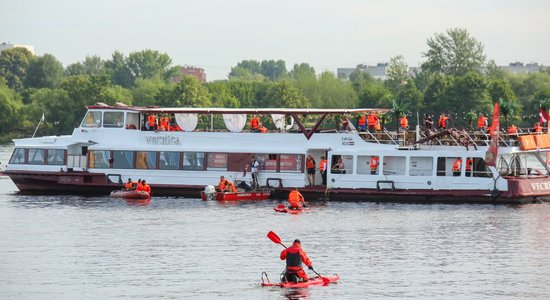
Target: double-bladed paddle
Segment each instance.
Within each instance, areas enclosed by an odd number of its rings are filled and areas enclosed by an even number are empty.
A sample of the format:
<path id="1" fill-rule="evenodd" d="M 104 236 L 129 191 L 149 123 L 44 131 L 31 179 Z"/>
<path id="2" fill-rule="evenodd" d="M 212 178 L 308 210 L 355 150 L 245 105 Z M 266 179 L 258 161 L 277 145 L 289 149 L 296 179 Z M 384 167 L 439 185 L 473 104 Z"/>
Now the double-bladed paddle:
<path id="1" fill-rule="evenodd" d="M 271 232 L 268 232 L 267 237 L 272 241 L 277 244 L 279 244 L 285 248 L 286 249 L 288 248 L 281 242 L 281 238 L 275 233 L 273 231 L 269 231 Z M 323 282 L 323 285 L 328 285 L 330 282 L 331 281 L 327 278 L 322 276 L 312 268 L 310 269 L 321 278 Z"/>

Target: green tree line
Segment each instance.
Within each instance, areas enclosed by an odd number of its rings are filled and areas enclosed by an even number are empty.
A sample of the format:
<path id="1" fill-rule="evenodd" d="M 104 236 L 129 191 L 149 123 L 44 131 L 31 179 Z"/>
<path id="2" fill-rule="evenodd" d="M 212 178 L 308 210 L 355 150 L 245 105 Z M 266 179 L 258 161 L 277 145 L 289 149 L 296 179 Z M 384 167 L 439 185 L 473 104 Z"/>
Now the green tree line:
<path id="1" fill-rule="evenodd" d="M 113 105 L 117 102 L 138 106 L 154 105 L 168 107 L 215 107 L 362 108 L 392 108 L 396 111 L 410 115 L 412 124 L 416 124 L 416 115 L 446 113 L 451 116 L 454 126 L 467 127 L 477 113 L 490 114 L 493 102 L 500 101 L 503 117 L 508 121 L 524 127 L 533 125 L 540 106 L 547 107 L 550 96 L 550 73 L 549 69 L 527 74 L 513 74 L 503 71 L 485 56 L 483 45 L 464 29 L 454 28 L 427 38 L 426 49 L 422 54 L 425 60 L 417 71 L 411 72 L 403 56 L 391 57 L 387 68 L 387 80 L 379 80 L 358 69 L 347 79 L 339 79 L 331 72 L 316 73 L 315 69 L 307 63 L 294 64 L 289 71 L 284 60 L 245 60 L 232 67 L 227 80 L 202 83 L 192 76 L 185 76 L 177 83 L 171 79 L 178 75 L 178 66 L 174 66 L 170 57 L 165 53 L 149 49 L 128 54 L 114 52 L 110 59 L 104 60 L 97 56 L 88 56 L 84 60 L 64 67 L 51 53 L 36 57 L 24 48 L 7 49 L 0 53 L 0 141 L 7 142 L 10 138 L 30 136 L 42 114 L 45 113 L 45 122 L 40 128 L 38 135 L 69 134 L 84 116 L 85 106 L 101 102 Z"/>

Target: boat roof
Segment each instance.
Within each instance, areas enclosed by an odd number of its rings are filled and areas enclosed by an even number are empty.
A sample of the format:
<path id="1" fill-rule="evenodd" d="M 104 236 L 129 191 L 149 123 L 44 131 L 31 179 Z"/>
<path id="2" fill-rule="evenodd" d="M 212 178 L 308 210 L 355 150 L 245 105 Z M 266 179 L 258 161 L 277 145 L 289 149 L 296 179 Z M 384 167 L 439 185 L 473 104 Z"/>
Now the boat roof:
<path id="1" fill-rule="evenodd" d="M 134 111 L 144 113 L 186 113 L 209 114 L 351 114 L 375 112 L 386 112 L 391 111 L 391 109 L 381 108 L 367 108 L 345 109 L 310 108 L 201 108 L 179 107 L 166 107 L 148 106 L 144 107 L 120 105 L 113 106 L 104 104 L 95 104 L 97 105 L 87 106 L 88 109 L 121 109 Z"/>

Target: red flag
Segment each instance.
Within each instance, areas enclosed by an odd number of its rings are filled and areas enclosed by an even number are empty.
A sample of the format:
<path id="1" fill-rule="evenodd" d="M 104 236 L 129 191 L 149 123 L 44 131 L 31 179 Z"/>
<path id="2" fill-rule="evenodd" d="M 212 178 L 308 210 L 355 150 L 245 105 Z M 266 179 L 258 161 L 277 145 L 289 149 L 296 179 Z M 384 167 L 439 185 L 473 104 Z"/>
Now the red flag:
<path id="1" fill-rule="evenodd" d="M 539 123 L 542 124 L 549 121 L 547 120 L 550 120 L 550 114 L 541 107 L 540 106 L 539 115 Z"/>
<path id="2" fill-rule="evenodd" d="M 498 150 L 499 130 L 500 130 L 499 125 L 499 105 L 497 101 L 494 106 L 492 121 L 490 128 L 491 136 L 489 148 L 486 153 L 485 162 L 487 166 L 496 166 L 496 162 L 498 154 Z"/>

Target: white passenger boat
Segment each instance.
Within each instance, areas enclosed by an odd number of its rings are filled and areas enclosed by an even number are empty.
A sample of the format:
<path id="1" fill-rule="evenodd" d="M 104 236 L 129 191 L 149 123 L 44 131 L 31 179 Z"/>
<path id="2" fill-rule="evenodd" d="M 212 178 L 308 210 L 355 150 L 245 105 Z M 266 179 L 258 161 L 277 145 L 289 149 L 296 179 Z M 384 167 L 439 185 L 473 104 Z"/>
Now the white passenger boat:
<path id="1" fill-rule="evenodd" d="M 489 146 L 489 138 L 456 131 L 448 131 L 425 137 L 420 130 L 397 133 L 385 131 L 376 133 L 358 132 L 353 128 L 339 129 L 322 127 L 336 116 L 344 118 L 368 113 L 374 109 L 270 109 L 172 108 L 109 106 L 103 104 L 89 107 L 81 124 L 68 136 L 51 136 L 35 138 L 16 139 L 14 151 L 5 171 L 22 193 L 67 193 L 107 195 L 129 179 L 146 179 L 156 195 L 173 195 L 199 198 L 204 186 L 216 184 L 222 175 L 230 180 L 251 181 L 250 172 L 244 172 L 252 157 L 259 162 L 258 182 L 261 187 L 272 189 L 271 197 L 284 198 L 292 188 L 298 187 L 307 200 L 322 198 L 333 200 L 374 201 L 524 203 L 546 200 L 550 195 L 550 179 L 546 156 L 549 146 L 541 142 L 533 147 L 526 144 L 519 145 L 508 137 L 500 138 L 496 166 L 487 166 L 484 159 Z M 247 121 L 254 113 L 272 121 L 273 129 L 266 133 L 251 132 L 247 129 Z M 148 125 L 148 115 L 172 117 L 172 126 L 167 131 L 155 130 Z M 322 156 L 326 156 L 330 167 L 340 158 L 344 167 L 327 171 L 327 184 L 323 186 L 318 167 Z M 315 186 L 308 185 L 305 163 L 306 155 L 312 155 L 316 161 Z M 467 170 L 465 162 L 453 173 L 453 166 L 458 157 L 471 163 Z M 373 157 L 379 158 L 379 167 L 371 171 L 370 162 Z"/>

